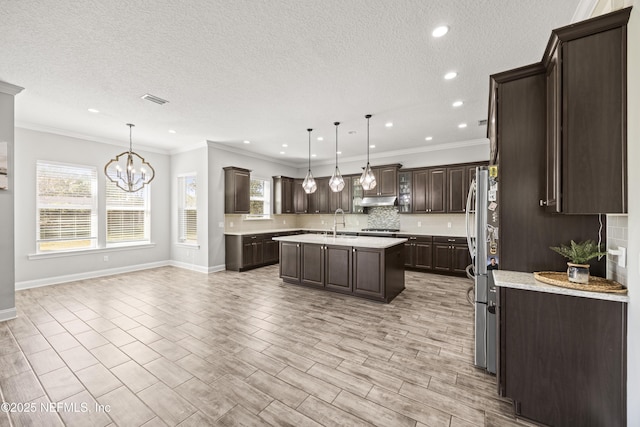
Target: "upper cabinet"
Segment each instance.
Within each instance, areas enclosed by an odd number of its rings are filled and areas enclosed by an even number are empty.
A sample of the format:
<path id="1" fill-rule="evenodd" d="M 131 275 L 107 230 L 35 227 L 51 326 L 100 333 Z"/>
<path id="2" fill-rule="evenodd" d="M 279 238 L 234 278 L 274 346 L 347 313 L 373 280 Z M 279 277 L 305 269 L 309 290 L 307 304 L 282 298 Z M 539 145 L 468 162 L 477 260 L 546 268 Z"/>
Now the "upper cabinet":
<path id="1" fill-rule="evenodd" d="M 375 176 L 377 184 L 376 187 L 370 190 L 364 190 L 364 197 L 375 196 L 397 196 L 398 186 L 397 182 L 398 170 L 401 166 L 400 164 L 389 165 L 376 167 L 372 167 L 372 170 Z"/>
<path id="2" fill-rule="evenodd" d="M 250 211 L 250 170 L 234 167 L 225 167 L 223 169 L 225 173 L 225 214 L 248 214 Z"/>
<path id="3" fill-rule="evenodd" d="M 295 213 L 294 208 L 294 180 L 295 179 L 281 176 L 273 176 L 274 197 L 273 214 L 284 214 Z"/>
<path id="4" fill-rule="evenodd" d="M 547 142 L 546 193 L 540 204 L 550 211 L 570 214 L 627 213 L 626 126 L 626 29 L 631 7 L 553 31 L 543 62 L 546 67 Z"/>
<path id="5" fill-rule="evenodd" d="M 467 190 L 468 187 L 467 183 L 466 174 L 467 166 L 459 166 L 455 167 L 447 167 L 447 212 L 452 213 L 464 213 L 466 208 Z"/>
<path id="6" fill-rule="evenodd" d="M 329 195 L 330 189 L 328 184 L 329 182 L 329 178 L 316 178 L 317 190 L 313 193 L 309 195 L 308 207 L 309 213 L 329 213 Z"/>
<path id="7" fill-rule="evenodd" d="M 352 177 L 348 176 L 343 176 L 345 183 L 343 190 L 339 192 L 335 192 L 329 191 L 329 212 L 332 213 L 338 209 L 342 209 L 346 213 L 351 213 L 351 206 L 352 198 L 351 194 L 352 190 Z"/>
<path id="8" fill-rule="evenodd" d="M 309 198 L 302 185 L 304 181 L 303 179 L 294 179 L 293 190 L 294 212 L 297 214 L 308 213 L 308 202 Z"/>
<path id="9" fill-rule="evenodd" d="M 412 179 L 413 183 L 413 213 L 445 213 L 447 208 L 446 199 L 446 195 L 447 175 L 445 167 L 435 167 L 437 168 L 422 169 L 414 171 Z"/>

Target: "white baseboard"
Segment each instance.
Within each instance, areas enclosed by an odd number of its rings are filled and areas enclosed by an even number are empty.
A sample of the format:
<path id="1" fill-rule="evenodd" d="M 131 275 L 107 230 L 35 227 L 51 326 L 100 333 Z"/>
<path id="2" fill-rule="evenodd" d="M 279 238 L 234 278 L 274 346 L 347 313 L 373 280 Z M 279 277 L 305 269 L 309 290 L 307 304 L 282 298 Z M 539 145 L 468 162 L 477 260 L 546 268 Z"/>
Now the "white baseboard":
<path id="1" fill-rule="evenodd" d="M 27 281 L 15 282 L 15 291 L 64 283 L 95 278 L 125 273 L 155 268 L 167 266 L 172 266 L 202 273 L 207 274 L 225 270 L 226 266 L 222 265 L 207 267 L 172 260 L 156 262 L 102 270 L 66 275 L 45 278 Z M 6 319 L 2 319 L 3 311 L 0 311 L 0 321 L 9 319 L 15 317 L 15 309 L 13 309 L 13 316 Z"/>
<path id="2" fill-rule="evenodd" d="M 0 310 L 0 322 L 13 319 L 17 317 L 17 312 L 15 307 L 12 308 Z"/>
<path id="3" fill-rule="evenodd" d="M 20 282 L 16 282 L 15 287 L 16 290 L 21 290 L 46 286 L 100 277 L 154 268 L 170 265 L 170 261 L 160 261 L 158 262 L 148 263 L 116 268 L 66 275 L 59 276 Z"/>

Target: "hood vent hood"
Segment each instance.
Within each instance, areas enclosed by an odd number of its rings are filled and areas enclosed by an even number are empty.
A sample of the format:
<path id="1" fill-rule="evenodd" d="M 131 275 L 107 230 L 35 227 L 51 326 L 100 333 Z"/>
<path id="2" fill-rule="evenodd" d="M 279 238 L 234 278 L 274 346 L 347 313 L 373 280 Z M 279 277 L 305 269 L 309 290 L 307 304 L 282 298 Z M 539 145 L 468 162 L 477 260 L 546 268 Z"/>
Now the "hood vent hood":
<path id="1" fill-rule="evenodd" d="M 372 197 L 364 197 L 360 205 L 364 207 L 376 207 L 393 206 L 397 206 L 397 196 L 374 196 Z"/>

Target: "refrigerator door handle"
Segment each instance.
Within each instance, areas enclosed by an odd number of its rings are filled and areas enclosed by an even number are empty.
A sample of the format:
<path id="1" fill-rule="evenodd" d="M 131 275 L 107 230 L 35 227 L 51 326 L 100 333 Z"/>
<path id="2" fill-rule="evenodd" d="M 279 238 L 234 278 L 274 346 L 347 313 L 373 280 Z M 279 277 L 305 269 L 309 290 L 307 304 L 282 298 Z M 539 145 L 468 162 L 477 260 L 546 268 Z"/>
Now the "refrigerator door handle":
<path id="1" fill-rule="evenodd" d="M 473 178 L 469 188 L 466 205 L 465 215 L 466 221 L 466 234 L 468 247 L 470 255 L 472 260 L 475 259 L 476 252 L 475 247 L 474 236 L 472 236 L 471 223 L 471 215 L 472 211 L 473 195 L 476 190 L 476 178 Z"/>

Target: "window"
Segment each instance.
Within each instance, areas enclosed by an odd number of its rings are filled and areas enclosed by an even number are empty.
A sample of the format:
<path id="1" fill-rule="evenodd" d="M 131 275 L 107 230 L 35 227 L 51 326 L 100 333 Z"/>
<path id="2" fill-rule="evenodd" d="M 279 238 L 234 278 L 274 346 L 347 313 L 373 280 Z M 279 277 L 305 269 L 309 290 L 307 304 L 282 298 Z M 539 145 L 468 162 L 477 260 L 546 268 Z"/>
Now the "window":
<path id="1" fill-rule="evenodd" d="M 150 213 L 149 196 L 149 186 L 146 185 L 138 191 L 133 193 L 126 192 L 119 188 L 112 181 L 106 180 L 106 241 L 107 245 L 131 243 L 136 242 L 143 242 L 148 243 L 150 239 L 149 224 Z"/>
<path id="2" fill-rule="evenodd" d="M 182 243 L 193 244 L 197 244 L 197 198 L 196 193 L 197 187 L 196 174 L 190 174 L 178 177 L 178 241 Z"/>
<path id="3" fill-rule="evenodd" d="M 268 217 L 270 213 L 270 203 L 271 199 L 270 194 L 270 181 L 257 178 L 255 179 L 251 179 L 250 184 L 250 216 L 255 216 Z"/>
<path id="4" fill-rule="evenodd" d="M 95 167 L 37 161 L 37 248 L 38 252 L 61 251 L 95 248 L 97 240 L 97 172 Z"/>

